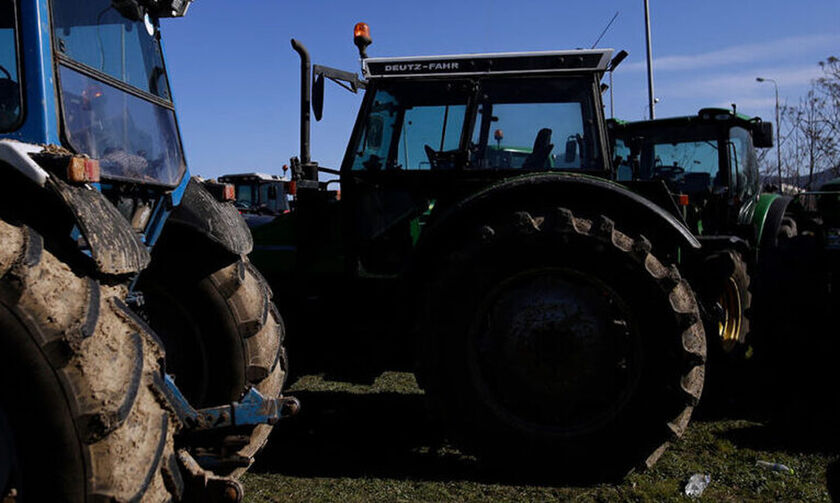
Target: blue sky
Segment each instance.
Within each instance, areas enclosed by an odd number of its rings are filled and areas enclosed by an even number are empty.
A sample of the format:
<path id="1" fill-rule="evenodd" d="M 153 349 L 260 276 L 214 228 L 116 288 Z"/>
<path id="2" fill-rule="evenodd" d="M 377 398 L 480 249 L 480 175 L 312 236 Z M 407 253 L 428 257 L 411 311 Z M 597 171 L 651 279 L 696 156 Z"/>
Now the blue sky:
<path id="1" fill-rule="evenodd" d="M 619 16 L 598 45 L 631 53 L 614 75 L 615 116 L 632 120 L 645 117 L 647 100 L 643 0 L 560 1 L 428 0 L 423 2 L 387 1 L 348 2 L 267 0 L 196 0 L 185 19 L 163 21 L 164 47 L 189 164 L 193 173 L 212 178 L 225 173 L 259 171 L 280 174 L 282 165 L 299 152 L 299 60 L 288 42 L 293 37 L 305 42 L 315 63 L 359 72 L 358 54 L 352 42 L 352 26 L 360 20 L 369 23 L 374 44 L 368 50 L 370 57 L 589 48 L 615 13 Z M 818 61 L 832 55 L 840 57 L 840 0 L 738 0 L 726 1 L 651 0 L 655 95 L 661 100 L 656 108 L 657 117 L 694 113 L 704 106 L 727 106 L 734 101 L 740 112 L 774 120 L 774 85 L 754 81 L 757 75 L 777 80 L 782 102 L 794 102 L 807 91 L 810 80 L 819 75 Z M 312 127 L 312 158 L 324 166 L 339 167 L 360 98 L 328 82 L 324 119 Z"/>

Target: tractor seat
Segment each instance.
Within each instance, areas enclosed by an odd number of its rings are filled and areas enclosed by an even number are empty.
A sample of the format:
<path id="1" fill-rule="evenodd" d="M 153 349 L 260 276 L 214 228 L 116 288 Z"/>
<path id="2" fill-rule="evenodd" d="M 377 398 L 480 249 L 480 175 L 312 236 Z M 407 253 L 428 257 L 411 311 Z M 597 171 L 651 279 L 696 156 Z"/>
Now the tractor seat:
<path id="1" fill-rule="evenodd" d="M 554 146 L 551 142 L 551 138 L 552 130 L 548 128 L 542 128 L 538 133 L 535 139 L 532 151 L 525 160 L 522 165 L 522 169 L 545 169 L 548 160 L 548 157 Z"/>

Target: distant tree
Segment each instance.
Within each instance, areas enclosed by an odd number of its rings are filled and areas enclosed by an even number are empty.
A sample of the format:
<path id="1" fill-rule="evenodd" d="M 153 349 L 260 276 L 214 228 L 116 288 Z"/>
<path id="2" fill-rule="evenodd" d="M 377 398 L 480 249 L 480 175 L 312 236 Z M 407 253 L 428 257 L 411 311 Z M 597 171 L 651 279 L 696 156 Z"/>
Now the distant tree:
<path id="1" fill-rule="evenodd" d="M 840 60 L 833 56 L 824 61 L 819 62 L 823 75 L 813 81 L 807 94 L 794 105 L 785 105 L 782 109 L 782 124 L 777 138 L 782 149 L 782 160 L 784 176 L 791 178 L 796 185 L 803 185 L 810 190 L 814 190 L 814 174 L 828 172 L 835 176 L 840 176 Z"/>
<path id="2" fill-rule="evenodd" d="M 832 56 L 825 61 L 821 61 L 819 64 L 823 72 L 823 76 L 815 80 L 815 87 L 825 100 L 825 106 L 821 111 L 822 118 L 825 120 L 835 138 L 840 137 L 840 59 Z"/>

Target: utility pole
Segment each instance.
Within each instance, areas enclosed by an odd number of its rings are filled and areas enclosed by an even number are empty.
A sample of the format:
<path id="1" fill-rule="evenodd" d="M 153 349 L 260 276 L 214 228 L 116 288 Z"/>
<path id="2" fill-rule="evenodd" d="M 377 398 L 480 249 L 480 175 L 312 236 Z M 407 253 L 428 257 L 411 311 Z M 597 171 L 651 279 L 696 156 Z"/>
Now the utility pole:
<path id="1" fill-rule="evenodd" d="M 649 0 L 644 0 L 645 19 L 646 35 L 647 55 L 648 90 L 649 98 L 649 114 L 651 120 L 655 118 L 654 105 L 655 105 L 654 96 L 652 60 L 651 37 L 649 6 Z"/>
<path id="2" fill-rule="evenodd" d="M 782 193 L 782 163 L 781 165 L 780 137 L 781 133 L 780 128 L 780 113 L 779 94 L 777 82 L 773 79 L 758 77 L 757 76 L 756 81 L 761 83 L 764 82 L 772 82 L 775 89 L 775 111 L 776 127 L 777 159 L 779 183 L 779 192 Z"/>

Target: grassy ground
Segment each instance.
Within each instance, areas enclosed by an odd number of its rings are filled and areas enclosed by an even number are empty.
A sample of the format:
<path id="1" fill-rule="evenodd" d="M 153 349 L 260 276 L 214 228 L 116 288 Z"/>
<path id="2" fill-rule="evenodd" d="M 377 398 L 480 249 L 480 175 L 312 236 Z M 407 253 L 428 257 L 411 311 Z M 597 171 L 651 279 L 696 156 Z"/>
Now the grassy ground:
<path id="1" fill-rule="evenodd" d="M 494 471 L 441 442 L 442 435 L 424 421 L 423 397 L 411 374 L 386 373 L 370 387 L 326 381 L 316 376 L 306 376 L 295 384 L 292 391 L 304 404 L 303 413 L 278 427 L 268 447 L 244 480 L 247 502 L 301 501 L 318 502 L 576 501 L 688 501 L 682 489 L 692 473 L 709 473 L 712 481 L 701 500 L 713 501 L 827 501 L 838 496 L 840 462 L 837 455 L 829 453 L 820 439 L 806 439 L 747 419 L 703 417 L 693 422 L 684 439 L 669 449 L 651 471 L 631 475 L 618 485 L 582 486 L 549 484 Z M 794 470 L 794 474 L 773 472 L 755 465 L 757 459 L 783 463 Z M 746 412 L 735 416 L 748 417 Z"/>

